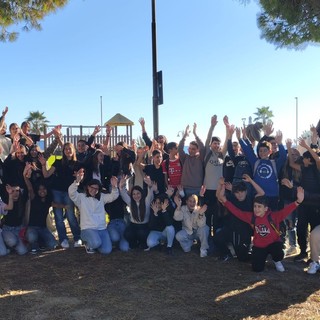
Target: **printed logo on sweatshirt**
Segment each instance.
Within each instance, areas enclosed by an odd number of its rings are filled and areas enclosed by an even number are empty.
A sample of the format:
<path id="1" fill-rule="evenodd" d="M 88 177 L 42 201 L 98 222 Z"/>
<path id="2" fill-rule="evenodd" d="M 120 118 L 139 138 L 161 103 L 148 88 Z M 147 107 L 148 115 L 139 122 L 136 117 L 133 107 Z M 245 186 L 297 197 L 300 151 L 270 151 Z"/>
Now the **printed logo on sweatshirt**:
<path id="1" fill-rule="evenodd" d="M 264 163 L 260 165 L 259 166 L 256 172 L 258 176 L 262 179 L 269 179 L 271 177 L 273 170 L 271 165 Z"/>
<path id="2" fill-rule="evenodd" d="M 260 235 L 262 237 L 266 237 L 269 233 L 270 235 L 270 229 L 265 225 L 263 224 L 259 224 L 261 225 L 256 225 L 255 228 L 256 233 Z"/>

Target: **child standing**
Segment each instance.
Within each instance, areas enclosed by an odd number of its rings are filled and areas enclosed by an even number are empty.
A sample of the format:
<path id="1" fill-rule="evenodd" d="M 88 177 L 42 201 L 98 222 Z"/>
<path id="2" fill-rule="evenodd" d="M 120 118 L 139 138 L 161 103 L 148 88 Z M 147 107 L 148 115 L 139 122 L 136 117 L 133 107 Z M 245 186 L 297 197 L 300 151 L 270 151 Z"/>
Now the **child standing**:
<path id="1" fill-rule="evenodd" d="M 269 208 L 267 198 L 264 196 L 259 196 L 254 199 L 254 206 L 253 213 L 242 211 L 236 207 L 223 196 L 219 199 L 230 212 L 240 219 L 252 225 L 254 229 L 252 255 L 252 269 L 256 272 L 260 272 L 264 270 L 266 258 L 270 253 L 273 260 L 277 271 L 283 272 L 285 270 L 281 262 L 284 257 L 284 252 L 282 248 L 282 244 L 279 231 L 279 225 L 281 221 L 299 206 L 304 199 L 304 192 L 303 188 L 299 187 L 297 189 L 297 200 L 288 205 L 281 210 L 272 212 Z"/>

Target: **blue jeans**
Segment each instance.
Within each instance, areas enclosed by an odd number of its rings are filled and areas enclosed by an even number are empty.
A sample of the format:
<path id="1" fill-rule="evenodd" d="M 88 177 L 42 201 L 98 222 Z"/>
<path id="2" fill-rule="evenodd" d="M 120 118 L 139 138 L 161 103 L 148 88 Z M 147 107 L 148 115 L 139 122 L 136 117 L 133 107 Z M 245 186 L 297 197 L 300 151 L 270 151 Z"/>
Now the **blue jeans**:
<path id="1" fill-rule="evenodd" d="M 200 248 L 203 249 L 207 249 L 209 248 L 208 241 L 209 232 L 209 228 L 206 224 L 204 227 L 200 227 L 192 231 L 194 232 L 190 235 L 183 229 L 178 232 L 177 231 L 176 238 L 177 240 L 180 244 L 184 252 L 188 252 L 191 251 L 191 248 L 193 244 L 193 240 L 196 239 L 200 240 L 201 245 Z"/>
<path id="2" fill-rule="evenodd" d="M 3 228 L 2 236 L 5 243 L 9 248 L 14 248 L 19 255 L 27 254 L 28 250 L 28 249 L 19 236 L 19 233 L 22 228 L 21 226 L 15 227 L 8 226 L 4 225 Z"/>
<path id="3" fill-rule="evenodd" d="M 119 242 L 119 247 L 121 251 L 126 252 L 129 250 L 129 245 L 128 241 L 124 238 L 124 231 L 126 227 L 126 222 L 122 219 L 114 219 L 109 222 L 107 228 L 112 242 Z"/>
<path id="4" fill-rule="evenodd" d="M 171 225 L 169 226 L 167 226 L 162 232 L 160 231 L 156 231 L 154 230 L 149 233 L 147 240 L 147 244 L 149 248 L 155 247 L 155 246 L 159 245 L 161 241 L 163 241 L 167 242 L 167 247 L 172 247 L 174 239 L 175 234 L 175 230 L 173 226 Z"/>
<path id="5" fill-rule="evenodd" d="M 101 254 L 107 254 L 111 253 L 112 249 L 112 243 L 108 232 L 107 229 L 100 230 L 90 229 L 83 229 L 85 230 L 81 230 L 81 234 L 82 240 L 86 242 L 87 247 L 89 247 L 93 249 L 97 249 Z"/>
<path id="6" fill-rule="evenodd" d="M 3 256 L 7 254 L 8 252 L 8 251 L 5 245 L 2 235 L 2 231 L 0 228 L 0 256 Z"/>
<path id="7" fill-rule="evenodd" d="M 50 249 L 54 249 L 56 245 L 57 247 L 57 242 L 51 232 L 45 227 L 30 226 L 29 228 L 28 226 L 26 233 L 26 237 L 30 245 L 31 245 L 31 249 L 39 249 L 39 245 L 44 246 Z"/>
<path id="8" fill-rule="evenodd" d="M 69 197 L 68 192 L 60 191 L 56 190 L 52 190 L 53 198 L 53 202 L 58 204 L 67 205 L 67 209 L 57 208 L 53 208 L 56 227 L 57 229 L 59 240 L 61 242 L 68 239 L 64 222 L 64 218 L 66 217 L 68 221 L 71 231 L 73 235 L 74 241 L 78 241 L 80 238 L 80 229 L 79 224 L 74 212 L 74 204 Z M 63 216 L 65 211 L 65 217 Z"/>

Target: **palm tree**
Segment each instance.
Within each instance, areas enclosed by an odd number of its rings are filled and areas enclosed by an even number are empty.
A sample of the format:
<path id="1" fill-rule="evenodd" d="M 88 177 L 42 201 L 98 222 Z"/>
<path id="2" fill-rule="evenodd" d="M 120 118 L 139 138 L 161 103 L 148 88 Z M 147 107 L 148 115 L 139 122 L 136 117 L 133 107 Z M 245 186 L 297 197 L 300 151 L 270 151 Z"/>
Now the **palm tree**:
<path id="1" fill-rule="evenodd" d="M 260 108 L 257 108 L 257 112 L 253 114 L 257 116 L 254 120 L 255 121 L 262 120 L 262 123 L 265 124 L 267 123 L 267 121 L 271 120 L 272 117 L 274 117 L 273 113 L 270 109 L 269 111 L 269 107 L 264 107 L 264 106 Z"/>
<path id="2" fill-rule="evenodd" d="M 30 122 L 30 128 L 32 133 L 41 134 L 39 133 L 44 132 L 46 127 L 49 122 L 44 115 L 44 112 L 41 113 L 40 111 L 36 111 L 32 112 L 29 112 L 29 116 L 27 118 L 26 116 L 26 121 Z"/>

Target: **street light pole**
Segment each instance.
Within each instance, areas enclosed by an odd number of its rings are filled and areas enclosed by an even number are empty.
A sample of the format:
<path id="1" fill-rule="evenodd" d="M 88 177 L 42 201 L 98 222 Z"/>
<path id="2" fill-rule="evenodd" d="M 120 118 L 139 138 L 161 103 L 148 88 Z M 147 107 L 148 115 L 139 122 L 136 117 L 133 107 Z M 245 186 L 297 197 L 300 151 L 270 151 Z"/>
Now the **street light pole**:
<path id="1" fill-rule="evenodd" d="M 298 97 L 295 97 L 296 103 L 296 144 L 298 144 Z"/>
<path id="2" fill-rule="evenodd" d="M 152 8 L 152 21 L 151 25 L 152 29 L 152 67 L 153 73 L 152 71 L 153 77 L 153 120 L 154 138 L 158 137 L 159 131 L 159 127 L 158 98 L 158 91 L 157 70 L 157 53 L 156 32 L 156 11 L 155 9 L 156 5 L 155 0 L 151 0 Z"/>
<path id="3" fill-rule="evenodd" d="M 100 114 L 101 126 L 101 130 L 103 126 L 103 116 L 102 101 L 102 96 L 100 96 Z"/>

